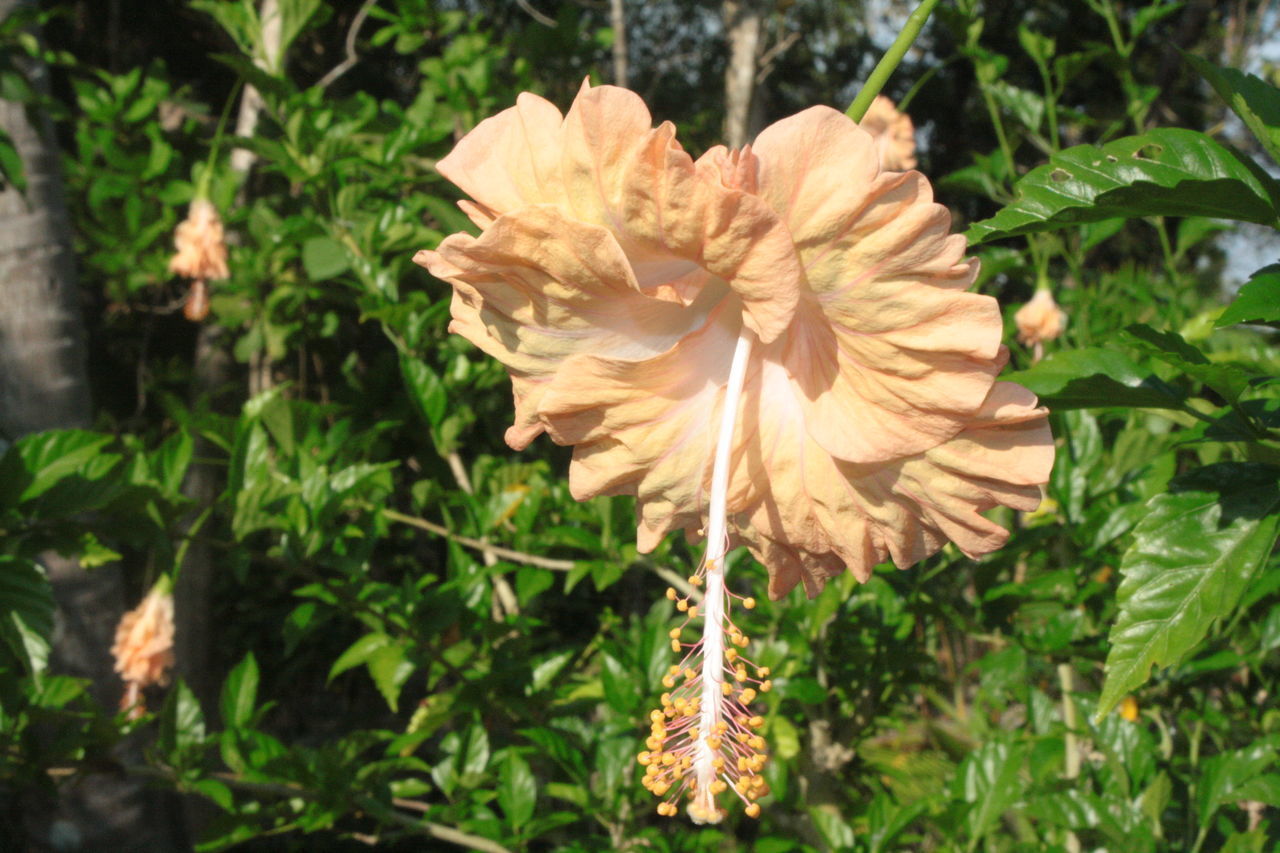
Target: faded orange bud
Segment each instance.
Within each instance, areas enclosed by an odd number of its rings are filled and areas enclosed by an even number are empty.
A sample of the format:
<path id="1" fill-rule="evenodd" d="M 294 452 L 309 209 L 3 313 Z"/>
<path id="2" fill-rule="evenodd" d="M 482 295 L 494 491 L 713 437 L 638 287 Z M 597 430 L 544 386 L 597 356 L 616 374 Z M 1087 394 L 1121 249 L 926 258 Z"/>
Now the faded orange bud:
<path id="1" fill-rule="evenodd" d="M 1042 288 L 1037 290 L 1032 299 L 1016 312 L 1014 318 L 1017 329 L 1019 342 L 1033 348 L 1033 361 L 1039 361 L 1043 354 L 1043 342 L 1055 339 L 1060 336 L 1067 323 L 1067 316 L 1058 306 L 1049 290 Z"/>
<path id="2" fill-rule="evenodd" d="M 859 125 L 874 138 L 881 168 L 888 171 L 905 171 L 916 168 L 914 126 L 910 116 L 897 110 L 893 101 L 880 94 L 874 100 Z"/>
<path id="3" fill-rule="evenodd" d="M 207 282 L 202 279 L 195 279 L 191 284 L 184 305 L 183 313 L 186 318 L 193 322 L 201 322 L 206 318 L 209 312 L 209 290 Z"/>
<path id="4" fill-rule="evenodd" d="M 191 203 L 187 219 L 177 227 L 174 240 L 176 253 L 169 262 L 169 271 L 174 274 L 197 280 L 212 280 L 225 279 L 229 276 L 224 230 L 216 209 L 211 202 L 203 198 L 196 198 Z"/>
<path id="5" fill-rule="evenodd" d="M 124 614 L 117 628 L 111 652 L 116 661 L 114 669 L 127 685 L 121 707 L 136 718 L 144 712 L 141 690 L 147 686 L 168 684 L 168 671 L 174 666 L 174 605 L 170 579 L 166 576 L 161 578 L 136 608 Z"/>

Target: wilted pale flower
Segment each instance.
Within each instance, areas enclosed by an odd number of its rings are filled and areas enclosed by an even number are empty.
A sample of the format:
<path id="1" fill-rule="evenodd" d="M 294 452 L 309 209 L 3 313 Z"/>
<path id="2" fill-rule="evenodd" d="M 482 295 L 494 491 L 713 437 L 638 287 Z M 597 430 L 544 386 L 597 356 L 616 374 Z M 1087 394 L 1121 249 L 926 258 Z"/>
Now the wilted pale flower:
<path id="1" fill-rule="evenodd" d="M 898 111 L 892 100 L 880 94 L 874 99 L 859 125 L 873 136 L 882 170 L 901 171 L 914 169 L 918 163 L 915 156 L 916 146 L 913 123 L 909 115 Z"/>
<path id="2" fill-rule="evenodd" d="M 1031 300 L 1021 307 L 1014 316 L 1019 342 L 1033 348 L 1033 361 L 1039 361 L 1043 354 L 1043 342 L 1055 339 L 1060 336 L 1067 323 L 1066 314 L 1060 309 L 1047 288 L 1039 288 Z"/>
<path id="3" fill-rule="evenodd" d="M 170 260 L 168 267 L 171 273 L 193 279 L 184 312 L 188 319 L 195 321 L 202 320 L 208 313 L 208 281 L 226 279 L 229 275 L 223 225 L 213 204 L 202 196 L 191 201 L 188 217 L 176 228 L 174 240 L 176 253 Z"/>
<path id="4" fill-rule="evenodd" d="M 121 702 L 121 709 L 130 711 L 131 716 L 139 716 L 145 711 L 141 690 L 150 685 L 165 685 L 168 681 L 168 673 L 174 664 L 173 644 L 174 638 L 174 608 L 171 583 L 167 575 L 162 577 L 136 608 L 124 614 L 117 627 L 111 652 L 116 661 L 114 668 L 125 683 L 126 690 Z"/>
<path id="5" fill-rule="evenodd" d="M 731 787 L 757 814 L 763 748 L 746 707 L 769 678 L 749 663 L 738 679 L 742 632 L 731 622 L 722 561 L 729 547 L 745 544 L 768 569 L 774 599 L 802 583 L 811 596 L 846 568 L 863 581 L 886 557 L 906 568 L 952 540 L 967 555 L 985 554 L 1004 543 L 1008 532 L 979 513 L 998 505 L 1034 510 L 1054 456 L 1044 412 L 1024 387 L 994 380 L 1007 359 L 996 300 L 967 291 L 978 270 L 920 173 L 882 171 L 872 136 L 839 112 L 819 106 L 774 124 L 741 152 L 715 147 L 695 162 L 680 147 L 668 122 L 655 129 L 641 99 L 624 89 L 584 86 L 566 116 L 538 96 L 522 94 L 515 107 L 481 123 L 437 166 L 473 199 L 460 204 L 484 233 L 452 235 L 415 259 L 454 287 L 451 328 L 508 366 L 517 414 L 506 441 L 519 450 L 545 430 L 556 442 L 575 446 L 569 481 L 575 498 L 631 493 L 638 497 L 638 548 L 648 553 L 670 529 L 708 540 L 706 556 L 694 579 L 705 586 L 702 639 L 672 644 L 687 657 L 667 679 L 684 681 L 655 713 L 645 783 L 665 800 L 659 813 L 675 814 L 674 800 L 684 793 L 696 820 L 718 820 L 717 790 Z"/>

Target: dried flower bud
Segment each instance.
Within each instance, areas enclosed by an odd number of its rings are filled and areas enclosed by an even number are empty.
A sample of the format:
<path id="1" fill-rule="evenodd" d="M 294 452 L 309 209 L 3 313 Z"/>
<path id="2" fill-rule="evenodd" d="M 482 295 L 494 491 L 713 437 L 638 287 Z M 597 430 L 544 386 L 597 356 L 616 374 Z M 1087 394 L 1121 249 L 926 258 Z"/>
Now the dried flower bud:
<path id="1" fill-rule="evenodd" d="M 1033 361 L 1039 361 L 1043 354 L 1043 342 L 1055 339 L 1060 336 L 1067 323 L 1067 316 L 1058 306 L 1049 290 L 1042 288 L 1037 290 L 1032 299 L 1018 310 L 1014 317 L 1018 332 L 1018 342 L 1033 348 Z"/>

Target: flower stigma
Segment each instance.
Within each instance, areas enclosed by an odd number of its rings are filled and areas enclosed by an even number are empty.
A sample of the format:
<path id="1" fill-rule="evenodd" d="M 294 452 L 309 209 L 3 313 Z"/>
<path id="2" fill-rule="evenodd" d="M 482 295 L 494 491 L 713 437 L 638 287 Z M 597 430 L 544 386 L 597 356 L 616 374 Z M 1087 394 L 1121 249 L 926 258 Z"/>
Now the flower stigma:
<path id="1" fill-rule="evenodd" d="M 755 607 L 754 599 L 729 592 L 725 583 L 725 558 L 728 548 L 726 504 L 735 422 L 754 334 L 745 327 L 738 337 L 723 400 L 721 419 L 713 464 L 705 554 L 699 569 L 689 580 L 694 587 L 705 587 L 701 608 L 669 587 L 666 593 L 686 619 L 670 633 L 672 649 L 683 657 L 664 676 L 661 707 L 650 712 L 651 733 L 637 759 L 645 767 L 644 786 L 662 800 L 656 811 L 662 816 L 677 815 L 676 802 L 683 796 L 688 798 L 687 814 L 696 824 L 718 823 L 728 812 L 718 805 L 718 796 L 730 790 L 744 803 L 747 816 L 757 817 L 761 809 L 756 801 L 770 791 L 761 774 L 767 758 L 766 743 L 758 731 L 765 720 L 748 709 L 755 696 L 770 689 L 769 670 L 742 655 L 750 640 L 731 620 L 731 601 L 736 598 L 746 610 Z M 681 643 L 682 632 L 701 614 L 703 635 L 696 643 Z"/>

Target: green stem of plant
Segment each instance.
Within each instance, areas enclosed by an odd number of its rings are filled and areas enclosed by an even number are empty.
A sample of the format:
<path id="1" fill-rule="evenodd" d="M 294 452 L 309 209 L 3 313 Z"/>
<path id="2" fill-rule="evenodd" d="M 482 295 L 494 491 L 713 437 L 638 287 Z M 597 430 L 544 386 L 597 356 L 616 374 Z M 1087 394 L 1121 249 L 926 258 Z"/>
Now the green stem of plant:
<path id="1" fill-rule="evenodd" d="M 922 0 L 918 7 L 912 12 L 898 36 L 875 67 L 861 90 L 847 109 L 846 114 L 856 122 L 863 118 L 870 106 L 917 37 L 939 0 Z"/>
<path id="2" fill-rule="evenodd" d="M 243 79 L 239 79 L 234 85 L 226 101 L 216 129 L 209 156 L 203 165 L 198 179 L 194 198 L 199 199 L 208 198 L 210 186 L 219 151 L 231 110 L 243 85 Z"/>
<path id="3" fill-rule="evenodd" d="M 988 111 L 991 122 L 996 133 L 1000 149 L 1005 159 L 1004 170 L 1006 178 L 1012 183 L 1016 176 L 1013 157 L 1013 152 L 1003 126 L 998 107 L 986 84 L 980 84 L 984 103 Z"/>

